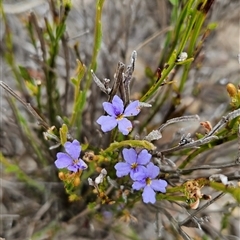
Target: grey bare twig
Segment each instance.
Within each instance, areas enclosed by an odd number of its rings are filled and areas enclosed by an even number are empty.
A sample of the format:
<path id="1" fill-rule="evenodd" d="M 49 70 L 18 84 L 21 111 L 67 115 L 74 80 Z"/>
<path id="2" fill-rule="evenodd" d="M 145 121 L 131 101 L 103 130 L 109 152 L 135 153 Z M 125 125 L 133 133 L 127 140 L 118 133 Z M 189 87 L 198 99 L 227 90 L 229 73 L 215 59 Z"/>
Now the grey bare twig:
<path id="1" fill-rule="evenodd" d="M 172 227 L 173 225 L 175 231 L 181 235 L 184 240 L 191 240 L 191 238 L 187 235 L 188 234 L 184 232 L 181 227 L 177 222 L 175 218 L 173 218 L 171 214 L 164 208 L 159 205 L 157 206 L 155 205 L 151 206 L 153 207 L 164 214 L 169 220 L 172 223 Z"/>
<path id="2" fill-rule="evenodd" d="M 34 28 L 37 34 L 40 44 L 42 52 L 42 57 L 45 63 L 46 61 L 46 52 L 45 41 L 44 41 L 42 28 L 39 26 L 36 16 L 34 12 L 30 12 L 29 18 L 29 22 L 31 22 L 34 26 Z"/>
<path id="3" fill-rule="evenodd" d="M 2 81 L 0 81 L 0 86 L 3 88 L 10 94 L 20 102 L 34 117 L 38 120 L 39 124 L 40 125 L 46 129 L 47 131 L 50 128 L 46 122 L 34 109 L 31 105 L 31 104 L 24 101 L 6 84 Z"/>
<path id="4" fill-rule="evenodd" d="M 222 118 L 212 129 L 204 138 L 206 138 L 212 135 L 217 132 L 217 131 L 223 127 L 229 122 L 234 119 L 240 116 L 240 109 L 237 109 L 227 114 L 227 116 L 223 116 Z"/>
<path id="5" fill-rule="evenodd" d="M 101 81 L 95 74 L 92 69 L 91 72 L 91 73 L 94 81 L 100 89 L 102 91 L 106 94 L 109 95 L 109 94 L 111 90 L 106 88 L 106 87 Z"/>
<path id="6" fill-rule="evenodd" d="M 126 70 L 124 74 L 124 79 L 123 86 L 125 90 L 124 93 L 125 91 L 125 105 L 128 105 L 130 101 L 130 85 L 132 77 L 133 71 L 134 73 L 136 58 L 137 60 L 137 52 L 135 51 L 133 51 L 131 55 L 131 61 L 130 65 L 128 65 Z"/>
<path id="7" fill-rule="evenodd" d="M 160 132 L 166 127 L 171 124 L 180 122 L 189 121 L 199 121 L 200 119 L 198 115 L 192 115 L 188 116 L 184 116 L 176 118 L 173 118 L 169 120 L 165 123 L 160 126 L 158 130 Z"/>
<path id="8" fill-rule="evenodd" d="M 210 205 L 216 201 L 224 195 L 225 195 L 224 191 L 223 193 L 221 193 L 214 198 L 209 201 L 201 207 L 195 211 L 186 218 L 181 222 L 180 221 L 179 226 L 183 226 L 185 224 L 190 220 L 193 218 L 199 213 Z"/>
<path id="9" fill-rule="evenodd" d="M 216 136 L 210 136 L 207 138 L 205 138 L 190 142 L 191 143 L 187 143 L 183 145 L 179 145 L 175 147 L 164 150 L 161 151 L 161 153 L 157 152 L 154 154 L 156 157 L 160 157 L 163 155 L 161 154 L 166 154 L 176 151 L 188 148 L 196 148 L 200 146 L 201 145 L 211 142 L 213 140 L 215 140 L 219 138 Z"/>

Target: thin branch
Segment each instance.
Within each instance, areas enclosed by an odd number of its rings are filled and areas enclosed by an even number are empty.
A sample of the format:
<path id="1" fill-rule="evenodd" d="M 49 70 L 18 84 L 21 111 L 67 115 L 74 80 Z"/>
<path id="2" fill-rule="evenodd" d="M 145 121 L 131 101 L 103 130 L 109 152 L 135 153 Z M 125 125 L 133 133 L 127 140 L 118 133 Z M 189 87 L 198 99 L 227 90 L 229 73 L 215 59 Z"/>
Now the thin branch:
<path id="1" fill-rule="evenodd" d="M 31 0 L 27 0 L 25 1 L 21 1 L 17 3 L 13 4 L 11 4 L 3 3 L 4 12 L 8 14 L 17 14 L 25 12 L 31 10 L 31 9 L 36 7 L 45 3 L 47 3 L 47 0 L 37 0 L 33 1 Z"/>
<path id="2" fill-rule="evenodd" d="M 229 122 L 235 118 L 239 117 L 240 115 L 240 109 L 236 109 L 238 110 L 235 110 L 227 114 L 227 116 L 223 116 L 222 118 L 213 128 L 204 138 L 206 138 L 212 135 L 227 124 Z"/>
<path id="3" fill-rule="evenodd" d="M 47 52 L 46 54 L 45 40 L 44 40 L 42 28 L 40 28 L 36 17 L 35 13 L 31 11 L 29 17 L 29 22 L 32 22 L 33 26 L 34 24 L 35 30 L 36 32 L 39 40 L 42 52 L 42 57 L 44 61 L 45 63 L 46 61 L 46 56 Z M 44 68 L 44 72 L 46 69 L 47 68 Z"/>
<path id="4" fill-rule="evenodd" d="M 100 89 L 102 91 L 106 94 L 109 95 L 109 91 L 108 90 L 98 77 L 97 77 L 93 71 L 92 69 L 91 72 L 91 73 L 94 81 Z"/>
<path id="5" fill-rule="evenodd" d="M 21 99 L 21 97 L 16 94 L 7 84 L 2 81 L 0 81 L 0 86 L 3 88 L 10 94 L 20 102 L 33 116 L 37 119 L 39 123 L 38 124 L 45 128 L 47 131 L 50 128 L 47 123 L 43 119 L 35 110 L 31 105 L 32 104 L 28 103 Z"/>
<path id="6" fill-rule="evenodd" d="M 136 58 L 137 60 L 137 52 L 135 51 L 133 51 L 131 55 L 131 62 L 127 67 L 127 68 L 124 74 L 123 86 L 125 94 L 125 106 L 129 104 L 130 100 L 130 85 L 132 77 L 133 71 L 134 73 Z"/>
<path id="7" fill-rule="evenodd" d="M 142 48 L 149 43 L 155 38 L 161 35 L 162 34 L 167 33 L 165 32 L 172 31 L 173 29 L 173 27 L 169 26 L 165 28 L 160 30 L 160 31 L 157 32 L 152 35 L 143 42 L 139 44 L 136 48 L 136 52 L 137 51 Z"/>
<path id="8" fill-rule="evenodd" d="M 123 73 L 125 66 L 122 62 L 119 62 L 117 68 L 114 78 L 115 81 L 109 96 L 108 102 L 112 102 L 110 101 L 112 100 L 114 96 L 117 92 L 118 91 L 122 81 L 123 81 Z"/>
<path id="9" fill-rule="evenodd" d="M 197 148 L 199 146 L 210 142 L 210 141 L 218 139 L 218 137 L 216 136 L 209 136 L 208 138 L 204 138 L 188 143 L 187 143 L 183 145 L 179 145 L 172 148 L 171 148 L 164 150 L 160 151 L 162 152 L 157 152 L 152 155 L 156 157 L 160 157 L 163 155 L 161 154 L 166 154 L 176 151 L 188 148 Z"/>
<path id="10" fill-rule="evenodd" d="M 62 41 L 63 48 L 65 60 L 65 68 L 66 72 L 65 81 L 65 85 L 64 102 L 64 107 L 66 114 L 67 112 L 68 95 L 69 87 L 70 71 L 70 60 L 69 47 L 68 47 L 66 34 L 64 34 L 61 39 Z"/>
<path id="11" fill-rule="evenodd" d="M 173 118 L 169 120 L 165 123 L 160 126 L 158 130 L 160 132 L 166 127 L 171 124 L 180 122 L 189 121 L 199 121 L 200 119 L 198 115 L 192 115 L 188 116 L 184 116 L 176 118 Z"/>
<path id="12" fill-rule="evenodd" d="M 180 226 L 177 222 L 175 218 L 173 218 L 171 214 L 164 208 L 160 206 L 153 205 L 152 207 L 156 208 L 157 210 L 162 212 L 172 224 L 173 228 L 174 226 L 175 231 L 181 235 L 184 240 L 191 240 L 191 238 L 182 230 Z"/>
<path id="13" fill-rule="evenodd" d="M 162 169 L 161 167 L 161 172 L 173 173 L 184 174 L 194 171 L 198 170 L 202 170 L 207 169 L 205 170 L 214 169 L 220 169 L 234 167 L 238 166 L 240 163 L 239 163 L 235 161 L 235 162 L 227 164 L 221 165 L 204 165 L 197 167 L 186 169 L 182 169 L 170 170 L 164 171 L 163 167 Z"/>
<path id="14" fill-rule="evenodd" d="M 180 221 L 179 226 L 182 226 L 192 219 L 199 213 L 203 210 L 207 208 L 210 205 L 216 201 L 224 195 L 225 195 L 225 193 L 221 193 L 214 198 L 209 201 L 200 208 L 199 209 L 195 211 L 186 218 L 181 223 Z"/>

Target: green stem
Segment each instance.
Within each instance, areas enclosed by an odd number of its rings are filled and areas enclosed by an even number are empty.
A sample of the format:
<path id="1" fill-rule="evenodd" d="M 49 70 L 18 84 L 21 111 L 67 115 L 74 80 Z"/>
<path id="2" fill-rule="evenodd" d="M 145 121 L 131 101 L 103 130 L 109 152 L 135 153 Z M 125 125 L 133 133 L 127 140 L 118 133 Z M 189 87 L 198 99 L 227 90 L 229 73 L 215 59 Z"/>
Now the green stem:
<path id="1" fill-rule="evenodd" d="M 156 195 L 156 199 L 158 200 L 162 200 L 175 201 L 180 201 L 184 202 L 188 199 L 187 198 L 186 196 L 177 196 L 169 195 L 160 193 Z"/>
<path id="2" fill-rule="evenodd" d="M 196 10 L 194 14 L 196 15 L 195 17 L 196 21 L 194 21 L 195 25 L 194 24 L 194 28 L 192 32 L 190 41 L 188 51 L 188 56 L 193 57 L 193 55 L 196 44 L 197 39 L 198 39 L 201 28 L 205 20 L 205 15 L 201 12 L 196 12 Z M 189 74 L 190 67 L 192 62 L 190 62 L 185 65 L 183 75 L 180 84 L 179 88 L 179 92 L 183 91 L 185 83 Z"/>
<path id="3" fill-rule="evenodd" d="M 56 101 L 57 103 L 56 98 L 58 94 L 56 87 L 56 75 L 54 71 L 55 65 L 55 60 L 57 56 L 59 47 L 58 42 L 53 35 L 53 31 L 46 18 L 45 21 L 47 32 L 51 40 L 51 44 L 49 52 L 50 57 L 47 61 L 47 66 L 45 70 L 46 80 L 46 88 L 48 100 L 48 105 L 47 103 L 48 109 L 48 115 L 51 126 L 56 124 L 55 120 L 57 107 L 55 107 Z"/>
<path id="4" fill-rule="evenodd" d="M 82 97 L 82 91 L 80 91 L 80 85 L 86 71 L 86 68 L 84 64 L 82 64 L 78 59 L 77 62 L 77 78 L 75 79 L 73 78 L 71 79 L 74 85 L 74 104 L 71 117 L 70 120 L 70 124 L 71 128 L 76 122 L 77 129 L 78 127 L 78 131 L 80 134 L 80 125 L 79 118 L 81 118 L 80 110 L 82 107 L 83 102 Z"/>
<path id="5" fill-rule="evenodd" d="M 103 6 L 105 0 L 98 0 L 96 4 L 96 11 L 95 26 L 94 39 L 94 43 L 92 57 L 90 65 L 87 72 L 86 79 L 86 83 L 84 87 L 84 89 L 82 93 L 82 100 L 81 107 L 78 111 L 78 116 L 79 116 L 76 122 L 77 122 L 78 133 L 80 134 L 81 130 L 82 113 L 84 109 L 85 103 L 86 105 L 87 95 L 88 91 L 91 85 L 92 80 L 92 76 L 91 71 L 92 70 L 95 72 L 97 68 L 97 58 L 99 50 L 100 50 L 102 38 L 102 25 L 101 21 Z"/>
<path id="6" fill-rule="evenodd" d="M 105 0 L 98 0 L 96 6 L 96 14 L 95 25 L 94 44 L 92 57 L 89 69 L 88 69 L 86 82 L 85 91 L 86 92 L 90 87 L 92 80 L 91 70 L 93 70 L 95 73 L 97 66 L 97 58 L 99 50 L 100 50 L 102 38 L 102 25 L 101 21 L 103 6 Z"/>
<path id="7" fill-rule="evenodd" d="M 179 167 L 179 169 L 183 169 L 197 156 L 203 152 L 209 149 L 214 147 L 215 146 L 222 144 L 226 142 L 231 141 L 237 138 L 237 134 L 233 134 L 222 137 L 221 138 L 221 134 L 227 133 L 229 130 L 226 129 L 221 133 L 219 135 L 220 138 L 212 142 L 201 146 L 201 147 L 190 154 L 188 156 L 182 163 Z"/>
<path id="8" fill-rule="evenodd" d="M 184 18 L 187 22 L 187 26 L 181 41 L 177 50 L 173 50 L 171 54 L 170 58 L 167 64 L 167 67 L 163 68 L 162 75 L 159 81 L 158 81 L 154 84 L 152 86 L 145 94 L 141 99 L 140 101 L 144 102 L 148 100 L 158 89 L 161 85 L 163 81 L 164 81 L 175 66 L 177 57 L 183 50 L 188 40 L 191 33 L 193 27 L 196 21 L 197 15 L 197 8 L 198 4 L 196 4 L 194 8 L 191 8 L 192 4 L 193 4 L 193 0 L 188 2 L 187 6 L 185 9 L 184 14 L 179 17 L 181 17 L 179 23 L 179 25 L 177 25 L 177 30 L 179 34 L 180 29 L 178 28 L 181 28 L 180 23 L 185 22 L 181 19 Z M 174 41 L 177 45 L 177 38 L 176 37 Z M 175 46 L 173 46 L 173 49 L 175 49 Z M 197 1 L 200 2 L 200 1 L 201 0 Z"/>
<path id="9" fill-rule="evenodd" d="M 139 101 L 144 102 L 148 100 L 158 89 L 161 85 L 162 83 L 174 67 L 176 65 L 175 61 L 177 56 L 176 51 L 174 51 L 171 56 L 168 62 L 167 67 L 166 67 L 163 69 L 161 79 L 160 77 L 159 81 L 155 82 L 152 86 Z"/>
<path id="10" fill-rule="evenodd" d="M 240 188 L 238 187 L 239 188 L 229 185 L 229 186 L 222 183 L 211 181 L 209 181 L 209 186 L 218 191 L 219 191 L 231 194 L 233 198 L 234 197 L 237 201 L 239 204 L 240 202 Z"/>
<path id="11" fill-rule="evenodd" d="M 116 142 L 112 143 L 108 148 L 102 151 L 101 155 L 106 155 L 108 153 L 114 152 L 116 150 L 120 148 L 128 146 L 135 147 L 139 147 L 150 150 L 154 150 L 156 147 L 151 143 L 145 140 L 124 140 L 126 141 Z"/>

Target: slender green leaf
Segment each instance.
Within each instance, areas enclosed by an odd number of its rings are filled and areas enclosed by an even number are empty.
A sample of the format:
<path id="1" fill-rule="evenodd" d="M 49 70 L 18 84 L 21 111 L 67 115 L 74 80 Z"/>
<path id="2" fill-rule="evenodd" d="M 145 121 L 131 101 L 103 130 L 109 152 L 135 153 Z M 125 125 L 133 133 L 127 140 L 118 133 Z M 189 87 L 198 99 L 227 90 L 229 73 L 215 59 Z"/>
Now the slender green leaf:
<path id="1" fill-rule="evenodd" d="M 60 136 L 61 144 L 64 145 L 65 144 L 67 140 L 68 128 L 66 124 L 63 124 L 61 128 L 60 129 Z"/>
<path id="2" fill-rule="evenodd" d="M 169 0 L 169 1 L 173 6 L 174 4 L 174 6 L 179 4 L 179 0 Z"/>

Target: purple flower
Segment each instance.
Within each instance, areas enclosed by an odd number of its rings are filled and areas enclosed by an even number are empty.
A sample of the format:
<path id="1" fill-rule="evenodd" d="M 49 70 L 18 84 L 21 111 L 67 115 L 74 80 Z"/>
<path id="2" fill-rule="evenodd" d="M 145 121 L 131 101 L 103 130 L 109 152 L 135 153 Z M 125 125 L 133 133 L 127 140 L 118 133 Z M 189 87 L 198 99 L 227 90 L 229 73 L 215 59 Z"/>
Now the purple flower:
<path id="1" fill-rule="evenodd" d="M 116 175 L 119 177 L 125 176 L 129 174 L 130 172 L 130 177 L 134 180 L 136 180 L 136 175 L 140 174 L 141 172 L 145 172 L 145 166 L 150 160 L 152 156 L 148 152 L 146 149 L 144 149 L 139 153 L 138 154 L 134 148 L 126 149 L 126 148 L 122 150 L 123 156 L 126 162 L 120 162 L 115 165 L 115 169 L 117 170 Z"/>
<path id="2" fill-rule="evenodd" d="M 139 190 L 143 188 L 143 194 L 142 192 L 143 202 L 145 203 L 149 203 L 149 202 L 153 204 L 156 202 L 156 197 L 155 199 L 156 194 L 155 191 L 159 191 L 163 193 L 167 192 L 166 191 L 167 182 L 164 180 L 159 179 L 155 179 L 158 175 L 160 171 L 158 167 L 156 166 L 151 162 L 146 166 L 146 169 L 144 173 L 139 173 L 137 177 L 138 180 L 137 180 L 133 183 L 132 188 L 136 190 Z"/>
<path id="3" fill-rule="evenodd" d="M 66 142 L 64 145 L 65 149 L 67 153 L 65 153 L 61 152 L 57 153 L 57 158 L 55 162 L 56 167 L 60 169 L 62 168 L 66 168 L 70 171 L 76 172 L 79 170 L 83 170 L 87 168 L 87 166 L 85 162 L 80 158 L 79 158 L 81 150 L 81 148 L 80 143 L 76 140 L 72 141 L 74 142 Z"/>
<path id="4" fill-rule="evenodd" d="M 106 132 L 110 131 L 118 125 L 118 128 L 121 133 L 127 136 L 132 129 L 132 124 L 126 117 L 136 116 L 140 112 L 139 101 L 137 100 L 132 102 L 127 106 L 125 110 L 124 109 L 124 105 L 122 100 L 116 94 L 113 98 L 112 103 L 106 102 L 103 103 L 103 107 L 106 112 L 109 116 L 102 116 L 98 118 L 97 123 L 101 125 L 102 132 Z"/>

